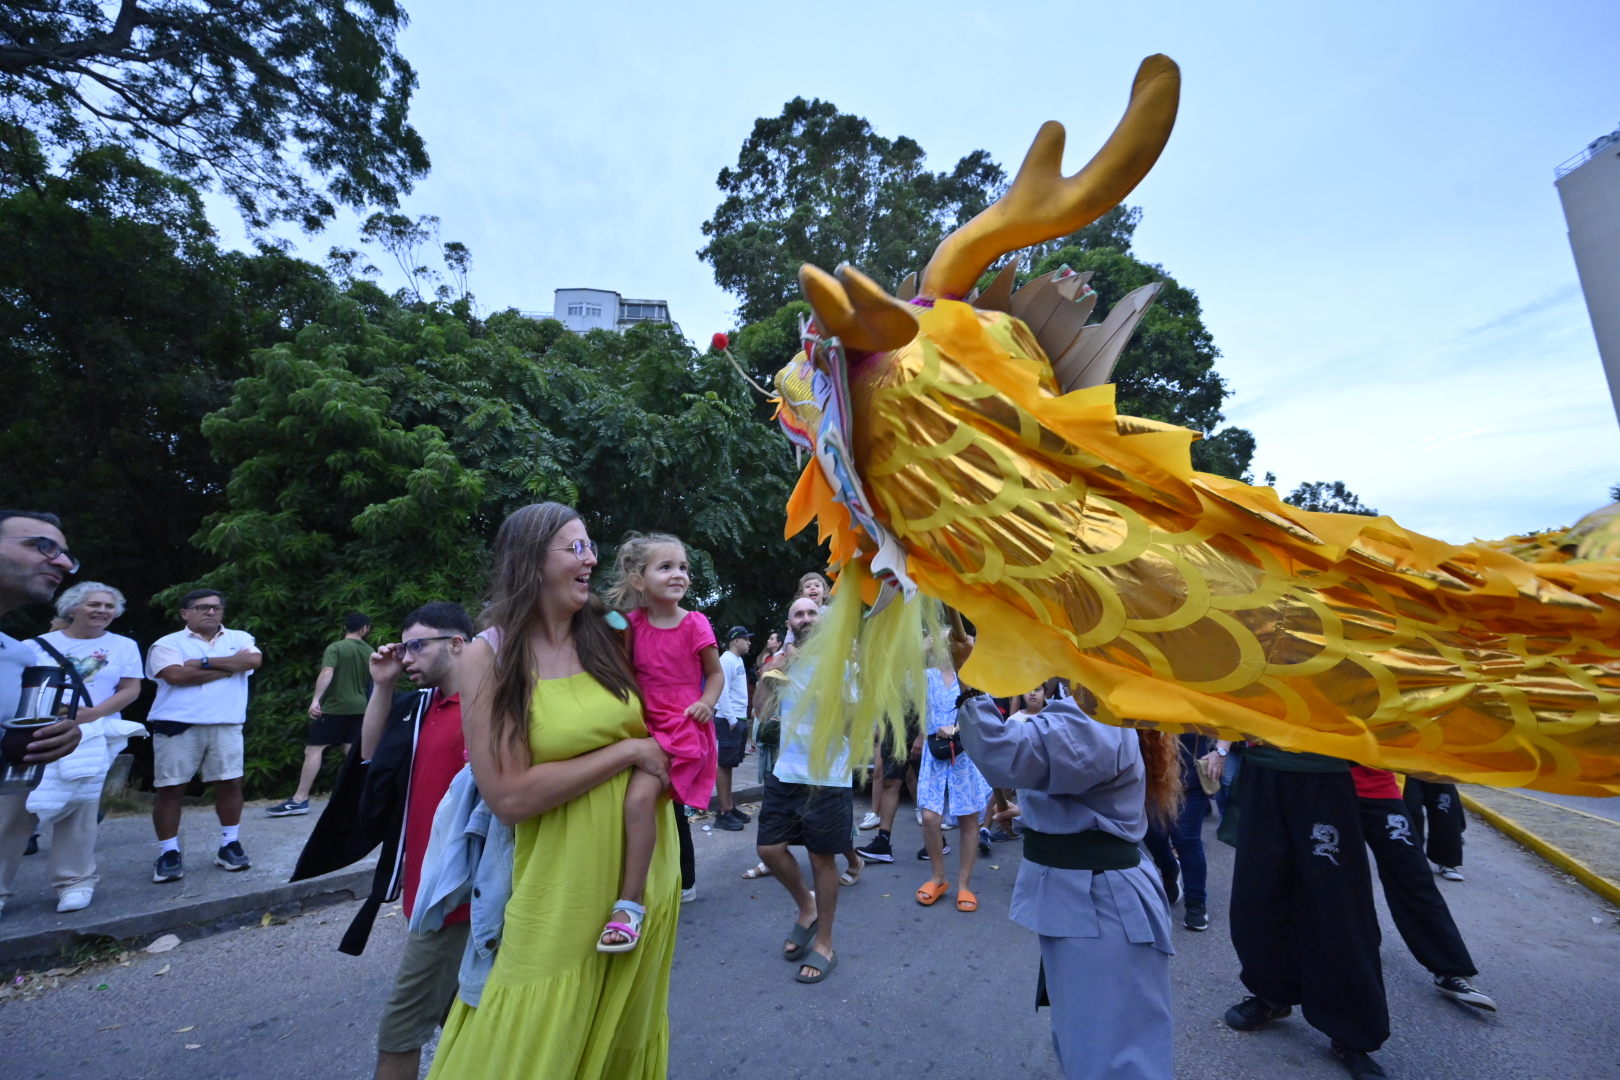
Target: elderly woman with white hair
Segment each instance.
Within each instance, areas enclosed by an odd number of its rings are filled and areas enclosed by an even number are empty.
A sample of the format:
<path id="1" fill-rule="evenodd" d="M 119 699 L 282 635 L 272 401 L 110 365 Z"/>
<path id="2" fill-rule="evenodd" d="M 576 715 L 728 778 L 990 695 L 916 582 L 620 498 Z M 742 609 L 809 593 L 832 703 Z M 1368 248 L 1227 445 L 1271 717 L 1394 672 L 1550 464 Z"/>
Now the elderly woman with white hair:
<path id="1" fill-rule="evenodd" d="M 14 881 L 37 815 L 41 829 L 51 828 L 49 872 L 58 897 L 57 912 L 82 910 L 91 903 L 97 883 L 95 849 L 100 792 L 112 762 L 131 734 L 144 730 L 138 725 L 121 719 L 120 711 L 139 695 L 143 667 L 140 650 L 135 640 L 109 631 L 108 626 L 125 611 L 125 598 L 119 590 L 98 582 L 82 582 L 66 590 L 56 601 L 57 614 L 66 626 L 31 640 L 37 665 L 49 666 L 70 665 L 77 671 L 89 696 L 89 704 L 81 704 L 76 717 L 81 729 L 81 744 L 72 754 L 47 766 L 42 783 L 26 796 L 0 797 L 0 910 L 12 894 Z"/>

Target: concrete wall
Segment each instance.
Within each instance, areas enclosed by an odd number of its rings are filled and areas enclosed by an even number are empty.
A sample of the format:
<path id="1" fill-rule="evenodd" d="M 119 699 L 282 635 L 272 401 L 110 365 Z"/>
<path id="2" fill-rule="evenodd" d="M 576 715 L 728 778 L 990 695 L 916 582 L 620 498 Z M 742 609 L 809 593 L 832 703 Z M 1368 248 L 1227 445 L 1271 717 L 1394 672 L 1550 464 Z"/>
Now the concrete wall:
<path id="1" fill-rule="evenodd" d="M 1620 417 L 1620 139 L 1597 149 L 1588 160 L 1556 181 L 1567 223 L 1569 239 L 1616 411 Z"/>

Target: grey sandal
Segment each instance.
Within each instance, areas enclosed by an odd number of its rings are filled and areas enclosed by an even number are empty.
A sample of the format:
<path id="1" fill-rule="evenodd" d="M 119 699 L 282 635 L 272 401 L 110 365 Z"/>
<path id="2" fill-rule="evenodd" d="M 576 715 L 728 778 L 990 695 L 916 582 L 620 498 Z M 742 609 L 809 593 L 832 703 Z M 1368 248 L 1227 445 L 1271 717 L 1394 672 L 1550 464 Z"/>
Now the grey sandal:
<path id="1" fill-rule="evenodd" d="M 786 939 L 792 943 L 792 949 L 784 948 L 783 953 L 784 959 L 790 961 L 798 960 L 806 951 L 815 938 L 819 919 L 807 927 L 794 923 Z"/>
<path id="2" fill-rule="evenodd" d="M 802 967 L 812 967 L 816 972 L 815 976 L 807 977 L 801 972 L 796 973 L 795 978 L 797 982 L 807 984 L 818 983 L 825 980 L 835 968 L 837 964 L 837 953 L 830 957 L 824 957 L 820 954 L 811 949 L 800 963 Z"/>

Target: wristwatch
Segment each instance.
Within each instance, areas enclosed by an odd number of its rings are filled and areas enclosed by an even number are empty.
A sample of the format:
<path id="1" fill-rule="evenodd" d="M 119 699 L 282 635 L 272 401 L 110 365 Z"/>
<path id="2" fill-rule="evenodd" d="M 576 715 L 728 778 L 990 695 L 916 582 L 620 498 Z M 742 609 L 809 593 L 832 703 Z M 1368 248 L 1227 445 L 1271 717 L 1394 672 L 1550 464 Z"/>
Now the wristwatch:
<path id="1" fill-rule="evenodd" d="M 201 667 L 204 669 L 211 669 L 211 661 L 209 657 L 206 656 L 201 659 Z"/>
<path id="2" fill-rule="evenodd" d="M 1217 747 L 1216 751 L 1220 756 L 1224 757 L 1228 756 L 1228 750 L 1224 748 Z"/>

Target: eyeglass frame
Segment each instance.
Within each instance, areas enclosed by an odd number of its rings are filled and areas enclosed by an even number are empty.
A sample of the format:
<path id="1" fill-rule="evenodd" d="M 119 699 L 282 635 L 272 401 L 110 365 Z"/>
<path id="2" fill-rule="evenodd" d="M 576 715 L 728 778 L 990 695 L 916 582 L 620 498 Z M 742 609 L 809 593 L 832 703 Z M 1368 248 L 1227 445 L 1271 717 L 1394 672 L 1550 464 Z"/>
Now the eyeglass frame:
<path id="1" fill-rule="evenodd" d="M 64 556 L 70 561 L 71 565 L 68 572 L 77 574 L 82 565 L 81 560 L 71 552 L 68 548 L 51 537 L 40 535 L 35 536 L 9 536 L 3 538 L 23 541 L 36 550 L 49 562 Z M 45 545 L 55 548 L 55 552 L 47 552 Z"/>
<path id="2" fill-rule="evenodd" d="M 225 610 L 226 606 L 223 601 L 217 604 L 201 605 L 194 602 L 179 610 L 185 611 L 188 610 L 197 612 L 201 614 L 215 613 L 222 614 Z"/>
<path id="3" fill-rule="evenodd" d="M 594 540 L 578 540 L 559 548 L 549 549 L 555 551 L 571 551 L 582 563 L 585 559 L 584 551 L 588 550 L 592 558 L 599 559 L 600 547 Z"/>
<path id="4" fill-rule="evenodd" d="M 427 642 L 442 640 L 466 640 L 459 634 L 443 635 L 405 639 L 400 644 L 402 650 L 408 655 L 416 656 L 421 654 Z"/>

